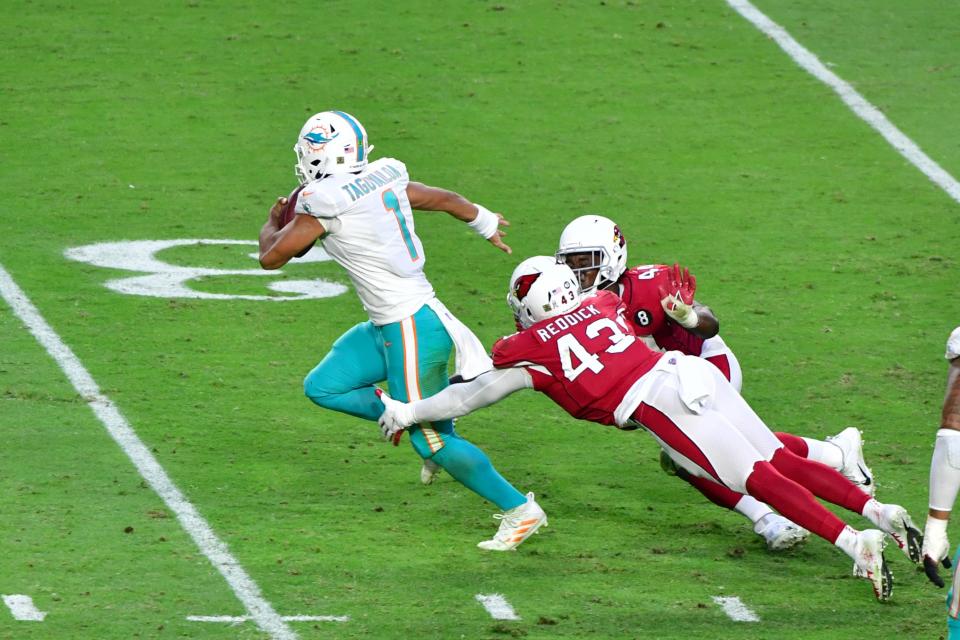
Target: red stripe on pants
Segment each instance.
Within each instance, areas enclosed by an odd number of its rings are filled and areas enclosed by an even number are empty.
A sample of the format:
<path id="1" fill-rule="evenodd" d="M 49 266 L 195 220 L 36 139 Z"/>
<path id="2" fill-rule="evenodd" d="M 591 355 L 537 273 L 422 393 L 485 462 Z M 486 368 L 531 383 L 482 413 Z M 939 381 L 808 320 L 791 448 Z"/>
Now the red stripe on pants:
<path id="1" fill-rule="evenodd" d="M 726 379 L 730 382 L 731 376 L 731 371 L 729 361 L 725 353 L 720 355 L 704 358 L 709 362 L 710 362 L 718 369 L 719 369 Z"/>
<path id="2" fill-rule="evenodd" d="M 636 419 L 646 427 L 671 448 L 692 461 L 722 484 L 718 474 L 703 452 L 694 441 L 687 436 L 668 416 L 654 407 L 643 402 L 635 413 Z"/>

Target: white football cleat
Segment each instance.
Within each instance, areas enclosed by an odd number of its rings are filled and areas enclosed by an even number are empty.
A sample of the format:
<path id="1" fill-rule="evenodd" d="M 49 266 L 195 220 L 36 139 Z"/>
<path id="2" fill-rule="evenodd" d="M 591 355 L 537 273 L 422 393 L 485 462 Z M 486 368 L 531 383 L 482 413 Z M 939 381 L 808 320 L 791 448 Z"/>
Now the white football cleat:
<path id="1" fill-rule="evenodd" d="M 905 508 L 894 504 L 884 504 L 880 512 L 879 522 L 878 526 L 894 540 L 899 548 L 913 563 L 921 563 L 923 538 L 922 532 L 916 527 Z"/>
<path id="2" fill-rule="evenodd" d="M 794 547 L 806 540 L 809 535 L 808 531 L 779 514 L 770 513 L 759 520 L 754 526 L 755 532 L 764 538 L 768 549 L 772 551 L 783 551 Z"/>
<path id="3" fill-rule="evenodd" d="M 826 441 L 836 446 L 841 450 L 843 462 L 840 473 L 872 497 L 875 495 L 876 488 L 872 472 L 865 463 L 862 450 L 862 434 L 856 427 L 848 427 L 836 435 L 827 437 Z"/>
<path id="4" fill-rule="evenodd" d="M 420 472 L 420 480 L 422 484 L 427 485 L 432 484 L 433 482 L 442 470 L 441 466 L 429 459 L 423 459 L 423 463 Z"/>
<path id="5" fill-rule="evenodd" d="M 502 514 L 495 514 L 493 518 L 501 520 L 500 526 L 493 539 L 478 543 L 478 547 L 485 550 L 506 551 L 514 549 L 530 536 L 537 532 L 541 526 L 547 526 L 547 516 L 540 506 L 536 503 L 533 492 L 526 494 L 527 500 L 524 504 L 509 510 Z"/>
<path id="6" fill-rule="evenodd" d="M 891 597 L 893 589 L 893 577 L 885 561 L 883 550 L 886 544 L 884 532 L 874 529 L 869 529 L 857 533 L 857 539 L 855 553 L 854 575 L 871 581 L 876 598 L 880 601 L 886 601 Z"/>

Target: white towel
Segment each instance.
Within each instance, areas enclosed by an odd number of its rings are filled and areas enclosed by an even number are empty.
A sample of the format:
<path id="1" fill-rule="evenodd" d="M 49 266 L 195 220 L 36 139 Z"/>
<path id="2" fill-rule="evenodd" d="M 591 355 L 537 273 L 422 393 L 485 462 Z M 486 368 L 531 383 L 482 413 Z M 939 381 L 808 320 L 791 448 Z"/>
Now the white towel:
<path id="1" fill-rule="evenodd" d="M 451 313 L 439 299 L 433 298 L 426 303 L 437 314 L 453 342 L 456 349 L 455 365 L 457 374 L 465 380 L 470 380 L 493 368 L 493 363 L 480 341 L 470 329 Z"/>
<path id="2" fill-rule="evenodd" d="M 716 390 L 716 381 L 712 371 L 713 365 L 698 357 L 686 355 L 680 355 L 677 359 L 677 374 L 680 386 L 679 395 L 682 402 L 692 412 L 699 415 L 710 405 Z"/>

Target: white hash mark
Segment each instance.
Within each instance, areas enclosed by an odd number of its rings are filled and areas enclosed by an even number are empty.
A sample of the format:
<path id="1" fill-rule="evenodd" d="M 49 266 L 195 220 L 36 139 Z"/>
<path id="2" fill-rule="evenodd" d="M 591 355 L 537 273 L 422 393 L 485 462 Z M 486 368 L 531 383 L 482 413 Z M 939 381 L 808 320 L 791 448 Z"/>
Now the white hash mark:
<path id="1" fill-rule="evenodd" d="M 25 621 L 43 621 L 47 614 L 38 610 L 29 596 L 17 594 L 15 595 L 3 595 L 2 598 L 16 620 Z"/>
<path id="2" fill-rule="evenodd" d="M 501 620 L 520 620 L 521 618 L 517 615 L 512 607 L 502 594 L 477 594 L 475 598 L 488 612 L 494 619 Z"/>
<path id="3" fill-rule="evenodd" d="M 713 596 L 714 602 L 721 606 L 725 613 L 733 620 L 737 622 L 759 622 L 760 618 L 741 601 L 739 597 L 733 596 Z"/>

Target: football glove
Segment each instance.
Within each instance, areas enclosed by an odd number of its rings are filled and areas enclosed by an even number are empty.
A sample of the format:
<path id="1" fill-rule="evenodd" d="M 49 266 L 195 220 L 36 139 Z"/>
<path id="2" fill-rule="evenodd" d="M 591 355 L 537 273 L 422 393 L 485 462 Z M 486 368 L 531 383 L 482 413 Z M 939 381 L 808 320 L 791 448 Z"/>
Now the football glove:
<path id="1" fill-rule="evenodd" d="M 392 399 L 379 388 L 375 392 L 384 405 L 384 410 L 378 421 L 384 439 L 392 442 L 394 446 L 398 445 L 405 430 L 414 422 L 410 405 Z"/>
<path id="2" fill-rule="evenodd" d="M 944 585 L 944 581 L 938 571 L 940 563 L 946 568 L 951 568 L 951 562 L 948 556 L 949 552 L 949 544 L 946 531 L 948 521 L 928 516 L 925 528 L 922 549 L 924 570 L 929 580 L 941 589 Z"/>
<path id="3" fill-rule="evenodd" d="M 699 324 L 699 316 L 693 307 L 694 295 L 696 288 L 696 280 L 686 267 L 681 270 L 679 264 L 675 263 L 669 275 L 670 279 L 668 287 L 660 286 L 659 291 L 661 298 L 661 305 L 668 316 L 686 329 L 693 329 Z"/>

